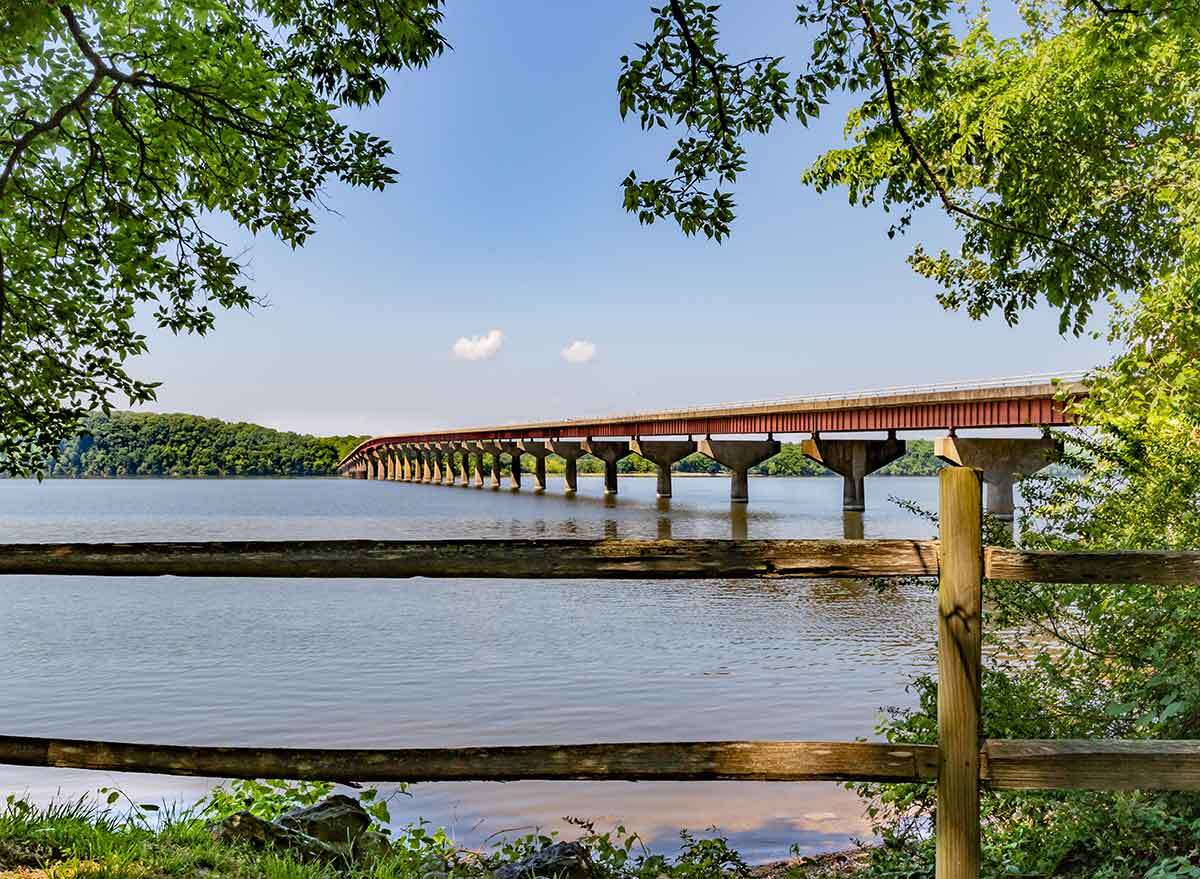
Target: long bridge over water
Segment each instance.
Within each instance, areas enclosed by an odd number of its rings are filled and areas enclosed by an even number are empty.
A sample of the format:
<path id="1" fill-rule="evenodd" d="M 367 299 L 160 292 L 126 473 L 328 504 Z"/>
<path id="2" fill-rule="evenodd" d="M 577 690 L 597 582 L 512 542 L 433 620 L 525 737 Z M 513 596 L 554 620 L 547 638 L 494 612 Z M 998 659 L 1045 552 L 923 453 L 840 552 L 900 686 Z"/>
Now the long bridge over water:
<path id="1" fill-rule="evenodd" d="M 1014 480 L 1037 471 L 1056 458 L 1060 450 L 1052 438 L 1007 435 L 959 437 L 958 429 L 1006 430 L 1070 425 L 1069 403 L 1087 393 L 1078 373 L 968 383 L 910 387 L 609 416 L 442 430 L 369 438 L 340 461 L 337 472 L 345 477 L 498 489 L 502 486 L 503 458 L 508 457 L 512 489 L 521 489 L 523 455 L 533 457 L 534 492 L 546 490 L 546 458 L 553 454 L 565 459 L 565 491 L 577 491 L 578 458 L 589 454 L 604 463 L 604 493 L 614 495 L 618 492 L 618 461 L 634 453 L 657 465 L 658 497 L 671 497 L 671 465 L 697 451 L 730 470 L 732 503 L 748 502 L 748 470 L 776 455 L 782 447 L 777 435 L 805 435 L 803 453 L 844 478 L 843 507 L 847 512 L 864 510 L 864 477 L 904 455 L 907 447 L 898 434 L 907 431 L 945 431 L 935 442 L 935 454 L 947 462 L 980 469 L 987 487 L 987 511 L 1001 518 L 1012 518 Z M 881 438 L 833 437 L 829 434 L 884 432 Z"/>

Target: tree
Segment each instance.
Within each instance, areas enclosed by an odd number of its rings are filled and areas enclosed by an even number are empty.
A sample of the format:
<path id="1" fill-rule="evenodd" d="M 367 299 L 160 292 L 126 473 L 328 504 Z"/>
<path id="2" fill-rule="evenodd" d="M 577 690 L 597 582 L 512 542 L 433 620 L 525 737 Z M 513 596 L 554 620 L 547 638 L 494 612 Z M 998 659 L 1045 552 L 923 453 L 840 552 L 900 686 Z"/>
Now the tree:
<path id="1" fill-rule="evenodd" d="M 132 377 L 124 367 L 130 357 L 147 351 L 147 339 L 134 325 L 139 313 L 172 332 L 206 333 L 214 324 L 214 308 L 247 308 L 256 302 L 238 258 L 211 230 L 213 217 L 224 217 L 249 233 L 268 232 L 293 247 L 302 246 L 314 230 L 322 188 L 329 179 L 382 190 L 394 177 L 386 141 L 338 121 L 337 110 L 380 101 L 393 71 L 424 67 L 447 46 L 439 31 L 442 0 L 163 0 L 151 4 L 120 0 L 14 0 L 0 14 L 0 233 L 0 472 L 37 473 L 89 411 L 109 411 L 118 397 L 135 404 L 153 399 L 157 384 Z"/>
<path id="2" fill-rule="evenodd" d="M 1024 32 L 1007 40 L 995 36 L 987 7 L 971 17 L 946 0 L 810 0 L 798 6 L 797 23 L 812 36 L 807 64 L 795 77 L 786 71 L 784 57 L 769 55 L 734 62 L 719 48 L 718 8 L 695 0 L 671 0 L 655 10 L 652 36 L 622 66 L 618 87 L 621 113 L 635 113 L 644 127 L 675 125 L 685 129 L 669 156 L 672 176 L 644 179 L 632 171 L 624 182 L 625 207 L 646 223 L 672 216 L 687 234 L 728 235 L 736 207 L 727 188 L 746 166 L 745 138 L 791 118 L 807 124 L 835 93 L 846 93 L 859 102 L 845 121 L 851 146 L 827 151 L 812 164 L 804 179 L 815 188 L 845 187 L 853 204 L 877 204 L 899 213 L 888 234 L 907 231 L 914 211 L 933 205 L 948 214 L 962 237 L 959 251 L 926 252 L 918 243 L 911 266 L 940 285 L 942 302 L 978 317 L 998 310 L 1010 322 L 1042 300 L 1060 311 L 1063 328 L 1080 332 L 1097 299 L 1124 294 L 1141 296 L 1165 284 L 1181 283 L 1196 302 L 1196 231 L 1200 204 L 1196 77 L 1200 72 L 1200 5 L 1162 0 L 1033 0 L 1018 5 Z"/>

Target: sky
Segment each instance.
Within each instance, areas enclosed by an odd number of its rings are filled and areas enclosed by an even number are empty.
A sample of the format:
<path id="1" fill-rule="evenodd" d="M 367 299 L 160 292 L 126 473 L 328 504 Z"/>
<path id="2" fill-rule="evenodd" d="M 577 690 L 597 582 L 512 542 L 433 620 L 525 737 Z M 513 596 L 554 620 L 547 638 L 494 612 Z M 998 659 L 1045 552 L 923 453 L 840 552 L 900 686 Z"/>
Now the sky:
<path id="1" fill-rule="evenodd" d="M 684 236 L 670 220 L 644 227 L 622 209 L 620 182 L 632 168 L 642 176 L 661 176 L 673 137 L 620 120 L 615 89 L 620 57 L 650 33 L 650 0 L 451 0 L 443 29 L 454 48 L 426 70 L 397 75 L 383 104 L 344 118 L 392 141 L 399 181 L 381 193 L 330 185 L 318 232 L 301 251 L 229 230 L 225 240 L 246 251 L 253 290 L 270 304 L 249 313 L 220 313 L 215 330 L 202 339 L 150 332 L 150 352 L 133 365 L 139 377 L 164 382 L 150 411 L 186 412 L 320 434 L 380 434 L 1076 370 L 1104 360 L 1103 342 L 1059 336 L 1055 312 L 1029 312 L 1015 329 L 998 317 L 978 321 L 940 308 L 934 284 L 915 275 L 904 261 L 916 242 L 954 245 L 949 223 L 935 212 L 918 219 L 915 233 L 889 241 L 890 217 L 877 208 L 849 207 L 844 192 L 815 193 L 799 181 L 804 170 L 822 151 L 841 144 L 845 103 L 813 126 L 785 125 L 747 143 L 750 168 L 734 188 L 738 215 L 731 238 L 721 244 Z M 721 14 L 730 55 L 783 54 L 797 70 L 807 49 L 790 0 L 732 0 Z"/>

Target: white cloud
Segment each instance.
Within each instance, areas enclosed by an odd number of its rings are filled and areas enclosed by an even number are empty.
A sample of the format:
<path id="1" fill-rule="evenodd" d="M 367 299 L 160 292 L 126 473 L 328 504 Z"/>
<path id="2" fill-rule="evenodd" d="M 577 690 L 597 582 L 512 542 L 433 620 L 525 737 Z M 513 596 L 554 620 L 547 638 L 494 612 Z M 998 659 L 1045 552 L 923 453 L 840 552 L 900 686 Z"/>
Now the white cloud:
<path id="1" fill-rule="evenodd" d="M 500 329 L 491 329 L 486 335 L 460 338 L 455 342 L 452 350 L 455 358 L 470 361 L 484 360 L 493 357 L 502 346 L 504 335 Z"/>
<path id="2" fill-rule="evenodd" d="M 581 340 L 575 340 L 561 350 L 561 355 L 563 359 L 571 363 L 585 363 L 590 361 L 595 357 L 596 351 L 596 346 L 593 342 Z"/>

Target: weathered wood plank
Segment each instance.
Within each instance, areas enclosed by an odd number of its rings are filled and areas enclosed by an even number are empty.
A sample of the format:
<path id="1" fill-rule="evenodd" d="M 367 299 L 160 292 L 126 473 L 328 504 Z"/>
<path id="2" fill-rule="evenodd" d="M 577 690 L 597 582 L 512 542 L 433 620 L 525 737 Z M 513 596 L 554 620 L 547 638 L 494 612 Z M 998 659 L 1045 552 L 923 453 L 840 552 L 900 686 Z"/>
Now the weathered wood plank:
<path id="1" fill-rule="evenodd" d="M 939 542 L 912 540 L 564 540 L 262 541 L 75 544 L 0 544 L 0 574 L 80 574 L 102 576 L 159 576 L 362 578 L 407 578 L 411 577 L 579 579 L 859 578 L 938 575 Z M 1166 585 L 1200 583 L 1200 552 L 1051 553 L 989 547 L 985 551 L 985 575 L 988 579 L 1056 583 L 1153 583 Z"/>
<path id="2" fill-rule="evenodd" d="M 939 765 L 935 835 L 936 839 L 935 869 L 937 879 L 979 879 L 981 858 L 981 839 L 979 782 L 981 694 L 981 640 L 983 563 L 982 532 L 982 485 L 980 472 L 966 467 L 950 467 L 940 471 L 940 527 L 941 569 L 939 583 L 937 725 L 938 729 Z"/>
<path id="3" fill-rule="evenodd" d="M 1097 552 L 1091 553 L 1035 552 L 989 547 L 986 552 L 985 568 L 988 579 L 1053 583 L 1092 583 L 1117 584 L 1121 583 L 1175 585 L 1200 583 L 1200 552 Z"/>
<path id="4" fill-rule="evenodd" d="M 848 578 L 937 574 L 937 551 L 934 542 L 910 540 L 839 541 L 835 540 L 565 540 L 300 541 L 68 544 L 0 544 L 0 574 L 51 575 L 355 578 L 407 578 L 411 577 L 490 578 L 721 579 L 732 578 Z"/>
<path id="5" fill-rule="evenodd" d="M 1184 740 L 1137 741 L 1131 740 L 989 740 L 984 744 L 981 778 L 997 789 L 1179 790 L 1184 791 L 1200 791 L 1200 741 Z"/>
<path id="6" fill-rule="evenodd" d="M 720 741 L 716 742 L 631 743 L 430 749 L 358 750 L 198 747 L 10 737 L 0 736 L 0 763 L 223 778 L 279 778 L 336 781 L 393 782 L 551 780 L 743 780 L 776 781 L 830 780 L 919 781 L 934 779 L 937 771 L 937 748 L 930 746 L 910 746 L 881 743 Z"/>

